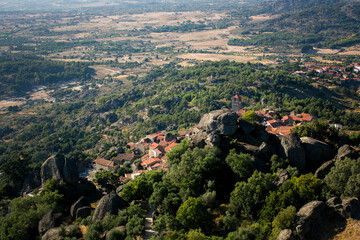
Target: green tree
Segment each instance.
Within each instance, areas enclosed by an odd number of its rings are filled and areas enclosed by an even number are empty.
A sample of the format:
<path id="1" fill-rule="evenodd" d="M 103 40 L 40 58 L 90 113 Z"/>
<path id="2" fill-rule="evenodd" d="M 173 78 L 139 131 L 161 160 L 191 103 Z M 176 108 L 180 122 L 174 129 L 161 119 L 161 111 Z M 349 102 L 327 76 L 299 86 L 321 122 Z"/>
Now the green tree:
<path id="1" fill-rule="evenodd" d="M 276 239 L 281 230 L 285 229 L 289 229 L 292 228 L 295 221 L 296 213 L 297 211 L 295 207 L 294 206 L 290 206 L 285 209 L 281 210 L 278 214 L 274 219 L 272 223 L 273 230 L 272 231 L 272 238 L 275 239 Z"/>
<path id="2" fill-rule="evenodd" d="M 235 189 L 231 194 L 230 200 L 231 208 L 236 214 L 238 217 L 241 214 L 245 214 L 251 218 L 257 218 L 258 213 L 265 201 L 266 197 L 270 192 L 276 188 L 275 182 L 278 176 L 270 174 L 266 174 L 256 171 L 255 171 L 251 177 L 245 182 L 239 182 L 235 185 Z"/>
<path id="3" fill-rule="evenodd" d="M 236 149 L 232 149 L 227 157 L 225 161 L 231 168 L 240 178 L 245 180 L 251 176 L 255 169 L 255 161 L 251 155 L 243 153 L 237 154 L 235 150 Z"/>
<path id="4" fill-rule="evenodd" d="M 260 212 L 260 219 L 268 223 L 271 223 L 277 214 L 283 209 L 291 205 L 292 205 L 298 208 L 311 201 L 319 199 L 321 194 L 322 189 L 322 185 L 321 180 L 317 179 L 310 172 L 309 174 L 303 175 L 299 177 L 293 177 L 288 181 L 285 182 L 278 190 L 270 192 L 270 193 L 266 198 L 265 203 L 262 208 Z"/>
<path id="5" fill-rule="evenodd" d="M 212 215 L 208 212 L 206 207 L 204 203 L 202 202 L 201 198 L 195 198 L 191 197 L 183 203 L 179 208 L 177 212 L 176 219 L 185 229 L 196 229 L 200 228 L 205 231 L 205 230 L 209 230 L 209 227 L 211 230 L 212 223 L 212 219 L 213 219 Z"/>
<path id="6" fill-rule="evenodd" d="M 257 115 L 254 111 L 249 111 L 247 112 L 240 118 L 246 121 L 251 123 L 256 122 L 260 121 L 259 120 L 259 117 Z"/>
<path id="7" fill-rule="evenodd" d="M 360 159 L 354 160 L 347 158 L 342 161 L 336 161 L 334 166 L 324 180 L 325 184 L 329 187 L 330 193 L 337 196 L 360 197 Z"/>

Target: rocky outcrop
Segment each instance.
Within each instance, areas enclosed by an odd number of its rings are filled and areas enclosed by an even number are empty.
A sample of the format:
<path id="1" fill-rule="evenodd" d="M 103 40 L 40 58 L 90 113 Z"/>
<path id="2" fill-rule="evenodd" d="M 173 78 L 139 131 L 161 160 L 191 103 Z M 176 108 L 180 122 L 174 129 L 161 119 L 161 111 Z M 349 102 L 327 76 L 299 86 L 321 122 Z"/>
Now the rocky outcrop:
<path id="1" fill-rule="evenodd" d="M 293 240 L 294 238 L 291 230 L 289 229 L 286 229 L 282 230 L 279 234 L 278 233 L 277 240 Z"/>
<path id="2" fill-rule="evenodd" d="M 254 132 L 254 126 L 250 123 L 244 120 L 239 120 L 238 123 L 242 133 L 246 135 L 249 135 L 253 130 Z"/>
<path id="3" fill-rule="evenodd" d="M 106 240 L 112 239 L 110 237 L 111 234 L 115 234 L 111 232 L 116 232 L 116 236 L 119 237 L 115 239 L 124 239 L 126 236 L 126 227 L 124 226 L 119 226 L 117 227 L 116 227 L 106 232 L 105 237 Z"/>
<path id="4" fill-rule="evenodd" d="M 84 207 L 88 207 L 90 206 L 90 202 L 89 199 L 85 198 L 86 197 L 82 197 L 79 199 L 71 206 L 70 210 L 70 214 L 74 219 L 78 218 L 78 216 L 77 212 L 80 208 Z"/>
<path id="5" fill-rule="evenodd" d="M 296 216 L 296 230 L 300 239 L 321 239 L 321 232 L 318 230 L 321 229 L 324 224 L 324 215 L 326 208 L 326 204 L 321 201 L 312 201 L 302 207 L 298 212 Z"/>
<path id="6" fill-rule="evenodd" d="M 280 152 L 283 158 L 287 158 L 292 166 L 298 167 L 297 168 L 302 171 L 305 170 L 306 164 L 305 151 L 303 147 L 299 137 L 298 137 L 297 133 L 292 133 L 288 135 L 281 138 Z"/>
<path id="7" fill-rule="evenodd" d="M 39 222 L 38 227 L 39 234 L 42 235 L 48 231 L 50 229 L 57 227 L 59 227 L 61 224 L 63 216 L 61 213 L 57 213 L 53 210 L 51 210 L 47 212 Z"/>
<path id="8" fill-rule="evenodd" d="M 325 143 L 309 137 L 303 137 L 301 138 L 302 146 L 303 146 L 305 150 L 306 160 L 306 167 L 311 170 L 315 170 L 321 166 L 324 163 L 332 159 L 333 155 L 332 153 L 332 149 L 329 145 Z"/>
<path id="9" fill-rule="evenodd" d="M 77 183 L 78 177 L 78 170 L 76 164 L 70 159 L 65 159 L 65 157 L 61 154 L 57 154 L 50 157 L 42 164 L 41 169 L 41 182 L 43 186 L 45 184 L 47 180 L 51 179 L 55 179 L 61 181 L 72 184 Z"/>
<path id="10" fill-rule="evenodd" d="M 94 221 L 99 220 L 103 220 L 106 216 L 108 214 L 114 215 L 118 213 L 118 211 L 127 207 L 128 203 L 126 202 L 116 194 L 111 193 L 106 195 L 101 198 L 95 210 L 92 220 Z"/>
<path id="11" fill-rule="evenodd" d="M 109 123 L 113 123 L 117 121 L 118 119 L 117 115 L 113 112 L 107 112 L 99 114 L 98 119 L 99 119 L 101 123 L 105 124 L 109 122 Z"/>
<path id="12" fill-rule="evenodd" d="M 291 177 L 288 171 L 286 170 L 281 171 L 279 174 L 278 172 L 279 179 L 277 183 L 276 181 L 276 184 L 278 187 L 282 185 L 285 181 L 291 178 Z"/>
<path id="13" fill-rule="evenodd" d="M 343 216 L 346 218 L 359 218 L 360 216 L 360 204 L 358 199 L 354 197 L 352 198 L 347 198 L 342 201 L 343 212 Z"/>
<path id="14" fill-rule="evenodd" d="M 65 160 L 64 155 L 60 154 L 57 154 L 50 157 L 42 164 L 41 169 L 41 181 L 43 186 L 46 182 L 46 180 L 53 179 L 59 180 L 63 180 L 63 170 L 65 162 Z"/>
<path id="15" fill-rule="evenodd" d="M 56 227 L 58 228 L 53 228 L 49 230 L 43 235 L 41 239 L 44 240 L 61 240 L 65 239 L 61 236 L 60 232 L 62 231 L 61 227 Z M 79 227 L 75 225 L 64 226 L 65 234 L 67 234 L 71 231 L 74 238 L 79 238 L 82 236 L 81 231 Z"/>
<path id="16" fill-rule="evenodd" d="M 346 158 L 349 158 L 354 159 L 359 157 L 359 155 L 355 150 L 354 148 L 349 145 L 344 145 L 338 149 L 338 152 L 335 158 L 336 161 L 343 160 Z"/>
<path id="17" fill-rule="evenodd" d="M 202 148 L 206 145 L 207 135 L 205 132 L 200 132 L 195 134 L 194 134 L 190 136 L 189 137 L 191 141 L 193 146 L 196 147 Z"/>
<path id="18" fill-rule="evenodd" d="M 326 175 L 330 172 L 331 168 L 335 165 L 335 162 L 333 160 L 329 160 L 331 161 L 328 161 L 324 163 L 316 170 L 314 175 L 315 177 L 320 179 L 324 179 Z"/>
<path id="19" fill-rule="evenodd" d="M 175 136 L 171 133 L 167 132 L 165 135 L 164 140 L 167 142 L 169 142 L 175 139 Z"/>
<path id="20" fill-rule="evenodd" d="M 71 159 L 66 159 L 65 162 L 63 170 L 63 177 L 65 182 L 68 183 L 77 183 L 79 179 L 79 174 L 77 166 L 75 162 Z"/>
<path id="21" fill-rule="evenodd" d="M 23 196 L 26 196 L 26 194 L 31 192 L 36 188 L 40 187 L 41 185 L 40 173 L 39 171 L 35 171 L 34 173 L 26 177 L 24 180 L 22 188 L 21 193 Z"/>
<path id="22" fill-rule="evenodd" d="M 84 207 L 79 208 L 76 212 L 76 218 L 81 218 L 83 219 L 91 215 L 91 211 L 94 209 L 88 206 L 86 206 Z"/>
<path id="23" fill-rule="evenodd" d="M 231 136 L 238 130 L 238 126 L 237 122 L 238 116 L 235 112 L 226 110 L 216 110 L 211 112 L 204 115 L 203 116 L 200 121 L 198 125 L 199 128 L 204 131 L 208 133 L 215 133 L 220 135 Z"/>

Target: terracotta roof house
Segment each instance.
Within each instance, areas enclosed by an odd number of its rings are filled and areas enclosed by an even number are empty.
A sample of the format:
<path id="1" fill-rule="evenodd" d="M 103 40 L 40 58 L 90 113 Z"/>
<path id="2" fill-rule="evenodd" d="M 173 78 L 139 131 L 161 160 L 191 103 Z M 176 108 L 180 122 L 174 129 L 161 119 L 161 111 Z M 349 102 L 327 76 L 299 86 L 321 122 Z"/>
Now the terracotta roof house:
<path id="1" fill-rule="evenodd" d="M 142 166 L 148 168 L 152 168 L 150 167 L 157 163 L 161 163 L 162 162 L 161 159 L 157 158 L 150 158 L 146 160 L 141 163 Z"/>
<path id="2" fill-rule="evenodd" d="M 169 151 L 174 147 L 178 145 L 177 143 L 172 143 L 166 147 L 165 148 L 166 153 L 168 151 Z"/>
<path id="3" fill-rule="evenodd" d="M 125 162 L 130 162 L 134 160 L 135 159 L 135 155 L 134 152 L 130 152 L 132 153 L 123 154 L 119 154 L 115 157 L 114 161 L 119 163 L 122 164 Z"/>
<path id="4" fill-rule="evenodd" d="M 100 158 L 94 160 L 95 165 L 94 167 L 96 171 L 98 171 L 109 170 L 114 172 L 118 169 L 119 165 L 118 163 L 104 159 Z"/>

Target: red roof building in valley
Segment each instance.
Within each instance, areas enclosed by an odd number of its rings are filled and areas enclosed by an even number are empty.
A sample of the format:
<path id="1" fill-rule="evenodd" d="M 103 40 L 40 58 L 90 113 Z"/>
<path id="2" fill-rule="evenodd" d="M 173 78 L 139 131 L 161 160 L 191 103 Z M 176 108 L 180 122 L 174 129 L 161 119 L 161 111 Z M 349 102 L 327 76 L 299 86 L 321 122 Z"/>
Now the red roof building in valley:
<path id="1" fill-rule="evenodd" d="M 148 168 L 152 168 L 150 167 L 157 163 L 161 163 L 162 162 L 161 159 L 157 158 L 150 158 L 146 160 L 141 163 L 142 166 Z"/>
<path id="2" fill-rule="evenodd" d="M 94 160 L 95 166 L 95 170 L 98 171 L 109 170 L 115 172 L 119 166 L 120 165 L 115 162 L 100 158 Z"/>
<path id="3" fill-rule="evenodd" d="M 168 151 L 169 151 L 174 147 L 178 145 L 177 143 L 172 143 L 166 147 L 165 148 L 166 153 Z"/>

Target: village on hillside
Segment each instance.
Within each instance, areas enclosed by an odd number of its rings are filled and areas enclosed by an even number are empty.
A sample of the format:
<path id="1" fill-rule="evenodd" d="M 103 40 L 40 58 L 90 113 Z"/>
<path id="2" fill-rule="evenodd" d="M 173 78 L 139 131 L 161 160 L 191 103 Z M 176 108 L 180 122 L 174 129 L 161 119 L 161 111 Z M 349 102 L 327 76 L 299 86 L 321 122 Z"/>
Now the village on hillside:
<path id="1" fill-rule="evenodd" d="M 197 125 L 187 130 L 180 130 L 175 134 L 163 131 L 150 134 L 146 136 L 137 142 L 129 142 L 127 145 L 127 152 L 119 154 L 112 160 L 101 158 L 94 159 L 93 164 L 94 172 L 107 170 L 115 172 L 126 163 L 132 166 L 133 173 L 126 173 L 124 177 L 120 177 L 120 181 L 123 182 L 136 177 L 145 172 L 155 170 L 167 170 L 169 166 L 167 165 L 166 153 L 179 144 L 183 139 L 188 138 L 192 135 L 201 131 Z M 280 115 L 274 107 L 269 107 L 255 112 L 259 119 L 259 123 L 265 127 L 266 132 L 279 136 L 285 136 L 291 133 L 291 129 L 305 123 L 310 123 L 317 118 L 306 113 L 296 113 L 293 111 L 288 114 Z M 241 97 L 237 94 L 232 97 L 232 111 L 235 111 L 239 116 L 239 118 L 249 111 L 242 108 Z M 335 127 L 337 129 L 342 129 L 342 125 L 336 124 L 330 124 L 331 127 Z"/>
<path id="2" fill-rule="evenodd" d="M 94 159 L 93 164 L 94 171 L 102 171 L 107 170 L 115 172 L 125 164 L 131 165 L 133 172 L 119 178 L 123 183 L 129 179 L 133 179 L 146 171 L 159 170 L 167 170 L 169 166 L 167 165 L 166 153 L 181 142 L 184 139 L 202 130 L 200 130 L 197 125 L 187 130 L 180 130 L 175 134 L 163 131 L 150 134 L 141 139 L 137 142 L 129 142 L 127 145 L 127 152 L 119 154 L 112 160 L 101 158 Z M 291 129 L 305 123 L 310 123 L 316 118 L 308 114 L 291 112 L 290 114 L 281 116 L 274 107 L 268 107 L 268 108 L 255 112 L 259 119 L 259 123 L 265 127 L 267 132 L 278 136 L 284 136 L 291 133 Z M 242 108 L 241 97 L 237 94 L 232 97 L 232 111 L 234 111 L 241 117 L 249 111 Z M 342 129 L 342 125 L 333 124 L 332 126 L 338 129 Z"/>
<path id="3" fill-rule="evenodd" d="M 357 63 L 353 63 L 346 68 L 345 67 L 333 66 L 323 66 L 313 62 L 307 62 L 302 65 L 299 66 L 306 69 L 305 71 L 301 70 L 296 71 L 291 74 L 296 75 L 305 75 L 314 72 L 321 74 L 325 77 L 331 78 L 335 80 L 339 80 L 343 83 L 345 83 L 352 80 L 353 81 L 360 81 L 360 74 L 359 76 L 360 69 L 360 65 Z"/>

